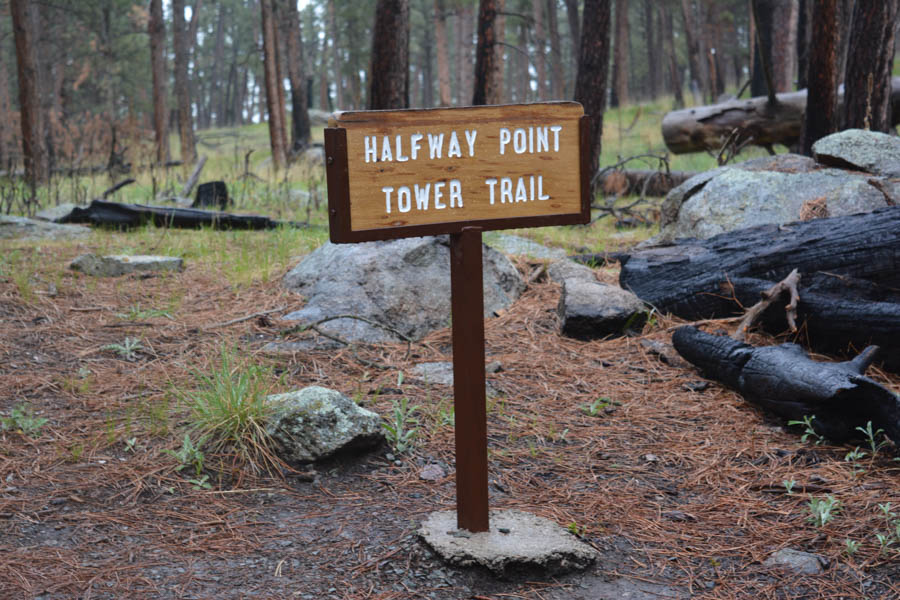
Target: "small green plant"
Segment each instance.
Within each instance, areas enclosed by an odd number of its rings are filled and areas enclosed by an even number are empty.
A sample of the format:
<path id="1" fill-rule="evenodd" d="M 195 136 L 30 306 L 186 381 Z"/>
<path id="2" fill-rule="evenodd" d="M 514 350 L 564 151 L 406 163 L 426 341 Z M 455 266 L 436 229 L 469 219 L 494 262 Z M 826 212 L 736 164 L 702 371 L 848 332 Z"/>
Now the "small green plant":
<path id="1" fill-rule="evenodd" d="M 421 408 L 417 406 L 410 407 L 408 399 L 404 396 L 399 400 L 393 400 L 391 416 L 382 423 L 387 441 L 396 452 L 401 453 L 405 452 L 411 448 L 418 433 L 418 419 L 413 415 Z"/>
<path id="2" fill-rule="evenodd" d="M 860 542 L 848 539 L 844 539 L 844 549 L 845 553 L 849 556 L 853 556 L 858 550 L 860 546 Z"/>
<path id="3" fill-rule="evenodd" d="M 135 321 L 140 321 L 155 318 L 166 318 L 171 319 L 173 318 L 170 312 L 166 310 L 155 309 L 151 308 L 141 308 L 140 303 L 136 303 L 128 308 L 126 312 L 122 313 L 116 313 L 117 317 L 124 320 Z"/>
<path id="4" fill-rule="evenodd" d="M 208 482 L 209 476 L 208 474 L 203 474 L 197 478 L 189 479 L 188 482 L 192 484 L 195 490 L 199 490 L 203 489 L 207 490 L 212 488 L 211 484 Z"/>
<path id="5" fill-rule="evenodd" d="M 179 463 L 175 470 L 180 471 L 187 467 L 193 467 L 196 476 L 200 477 L 204 467 L 205 456 L 201 449 L 205 440 L 201 439 L 196 446 L 191 439 L 190 435 L 186 433 L 183 440 L 182 447 L 177 450 L 165 449 L 163 451 L 177 459 Z"/>
<path id="6" fill-rule="evenodd" d="M 878 542 L 881 555 L 882 554 L 887 554 L 889 549 L 894 543 L 894 539 L 892 535 L 888 534 L 876 533 L 875 536 Z"/>
<path id="7" fill-rule="evenodd" d="M 134 453 L 138 447 L 136 445 L 137 441 L 137 437 L 132 437 L 125 440 L 125 452 L 130 452 Z"/>
<path id="8" fill-rule="evenodd" d="M 575 521 L 568 523 L 567 528 L 568 532 L 578 537 L 583 537 L 586 532 L 586 526 L 579 526 Z"/>
<path id="9" fill-rule="evenodd" d="M 807 505 L 810 514 L 807 518 L 807 521 L 819 528 L 823 527 L 834 519 L 837 514 L 840 510 L 840 501 L 829 495 L 828 495 L 824 498 L 810 498 Z"/>
<path id="10" fill-rule="evenodd" d="M 455 424 L 455 408 L 452 403 L 448 403 L 442 400 L 438 407 L 436 421 L 439 426 L 448 426 L 453 427 Z"/>
<path id="11" fill-rule="evenodd" d="M 68 462 L 75 463 L 79 462 L 84 451 L 84 447 L 82 443 L 72 444 L 69 448 L 69 455 Z"/>
<path id="12" fill-rule="evenodd" d="M 806 442 L 813 439 L 815 445 L 821 445 L 825 440 L 824 436 L 817 433 L 814 428 L 813 423 L 815 419 L 815 415 L 807 415 L 801 420 L 791 420 L 787 422 L 789 426 L 804 426 L 804 432 L 801 437 L 801 441 Z"/>
<path id="13" fill-rule="evenodd" d="M 793 479 L 789 480 L 785 480 L 782 482 L 785 488 L 788 495 L 791 495 L 796 484 L 796 481 Z"/>
<path id="14" fill-rule="evenodd" d="M 593 417 L 601 417 L 607 408 L 611 406 L 612 402 L 608 397 L 599 397 L 589 404 L 585 404 L 581 405 L 582 412 L 587 415 Z"/>
<path id="15" fill-rule="evenodd" d="M 866 427 L 857 426 L 855 429 L 863 434 L 869 446 L 873 458 L 878 455 L 876 454 L 889 443 L 883 436 L 883 430 L 879 428 L 873 432 L 872 422 L 868 420 Z M 879 436 L 881 436 L 881 440 L 877 440 Z"/>
<path id="16" fill-rule="evenodd" d="M 32 407 L 23 403 L 12 408 L 9 416 L 5 417 L 0 417 L 0 429 L 5 430 L 19 431 L 24 435 L 31 437 L 39 437 L 41 428 L 48 422 L 48 419 L 35 416 Z"/>
<path id="17" fill-rule="evenodd" d="M 867 471 L 858 463 L 868 455 L 858 447 L 845 455 L 845 461 L 851 463 L 853 468 L 852 472 L 854 477 L 858 477 Z"/>
<path id="18" fill-rule="evenodd" d="M 132 361 L 136 356 L 136 352 L 143 349 L 143 347 L 139 338 L 126 337 L 121 344 L 108 344 L 101 347 L 101 350 L 108 350 L 116 353 L 125 360 Z"/>

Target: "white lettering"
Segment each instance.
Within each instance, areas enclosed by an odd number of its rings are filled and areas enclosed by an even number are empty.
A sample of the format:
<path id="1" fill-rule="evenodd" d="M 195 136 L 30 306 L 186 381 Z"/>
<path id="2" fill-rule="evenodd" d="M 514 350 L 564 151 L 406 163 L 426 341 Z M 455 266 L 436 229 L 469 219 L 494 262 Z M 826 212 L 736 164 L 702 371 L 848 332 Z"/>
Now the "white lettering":
<path id="1" fill-rule="evenodd" d="M 402 144 L 401 140 L 402 138 L 399 134 L 396 137 L 396 160 L 399 162 L 405 162 L 409 160 L 409 157 L 403 156 L 402 151 Z"/>
<path id="2" fill-rule="evenodd" d="M 525 129 L 521 128 L 516 128 L 513 135 L 513 140 L 514 150 L 517 154 L 521 154 L 525 152 L 527 148 L 526 141 L 527 141 Z"/>
<path id="3" fill-rule="evenodd" d="M 461 149 L 457 135 L 455 131 L 452 131 L 449 141 L 448 148 L 448 158 L 453 157 L 462 157 Z"/>
<path id="4" fill-rule="evenodd" d="M 393 160 L 389 138 L 386 135 L 383 139 L 382 152 L 381 160 L 384 162 L 391 161 Z"/>
<path id="5" fill-rule="evenodd" d="M 529 153 L 534 153 L 535 150 L 534 145 L 534 127 L 529 127 L 528 129 L 529 143 Z"/>
<path id="6" fill-rule="evenodd" d="M 449 181 L 450 207 L 452 208 L 456 206 L 463 207 L 463 202 L 461 190 L 461 182 L 457 179 L 453 179 Z"/>
<path id="7" fill-rule="evenodd" d="M 385 199 L 386 205 L 386 213 L 389 214 L 391 213 L 391 192 L 395 189 L 390 186 L 381 187 L 386 197 Z"/>
<path id="8" fill-rule="evenodd" d="M 550 196 L 543 193 L 543 178 L 540 174 L 537 178 L 538 182 L 538 200 L 546 200 L 550 199 Z"/>
<path id="9" fill-rule="evenodd" d="M 365 162 L 368 163 L 370 162 L 370 155 L 371 157 L 371 162 L 377 162 L 377 136 L 364 136 L 365 154 Z"/>
<path id="10" fill-rule="evenodd" d="M 562 126 L 554 125 L 555 126 L 550 126 L 550 130 L 554 133 L 554 152 L 559 152 L 559 133 L 562 129 Z"/>
<path id="11" fill-rule="evenodd" d="M 523 177 L 519 177 L 517 182 L 516 189 L 515 200 L 518 204 L 518 202 L 527 202 L 528 200 L 525 183 Z"/>
<path id="12" fill-rule="evenodd" d="M 446 208 L 446 204 L 444 204 L 441 200 L 443 197 L 443 193 L 442 189 L 445 185 L 445 182 L 438 182 L 434 184 L 434 207 L 437 209 L 442 209 Z"/>
<path id="13" fill-rule="evenodd" d="M 547 151 L 549 150 L 548 135 L 548 128 L 546 126 L 537 128 L 537 152 Z"/>
<path id="14" fill-rule="evenodd" d="M 435 135 L 428 133 L 429 153 L 429 159 L 442 158 L 442 150 L 444 134 L 442 133 Z"/>
<path id="15" fill-rule="evenodd" d="M 416 133 L 411 135 L 410 139 L 411 149 L 411 156 L 412 160 L 416 160 L 419 149 L 420 149 L 421 141 L 424 137 L 421 133 Z"/>
<path id="16" fill-rule="evenodd" d="M 485 184 L 489 186 L 489 195 L 490 203 L 492 206 L 495 202 L 495 197 L 494 188 L 497 183 L 497 179 L 493 178 L 489 178 L 485 180 Z"/>
<path id="17" fill-rule="evenodd" d="M 500 154 L 503 155 L 505 151 L 505 146 L 508 145 L 511 140 L 511 136 L 510 132 L 508 128 L 503 127 L 499 129 Z"/>
<path id="18" fill-rule="evenodd" d="M 399 210 L 403 213 L 411 211 L 411 194 L 409 186 L 401 186 L 398 190 L 398 195 L 397 202 Z"/>
<path id="19" fill-rule="evenodd" d="M 416 200 L 417 210 L 428 210 L 429 198 L 431 184 L 429 183 L 421 187 L 417 184 L 414 185 L 414 189 Z"/>
<path id="20" fill-rule="evenodd" d="M 474 146 L 477 134 L 477 130 L 465 130 L 465 135 L 468 146 L 468 152 L 470 157 L 474 157 Z"/>
<path id="21" fill-rule="evenodd" d="M 502 177 L 500 180 L 500 193 L 501 203 L 507 203 L 505 202 L 513 203 L 512 186 L 512 182 L 511 178 L 507 177 Z"/>
<path id="22" fill-rule="evenodd" d="M 530 200 L 534 201 L 535 199 L 535 180 L 534 176 L 529 176 L 530 184 Z"/>

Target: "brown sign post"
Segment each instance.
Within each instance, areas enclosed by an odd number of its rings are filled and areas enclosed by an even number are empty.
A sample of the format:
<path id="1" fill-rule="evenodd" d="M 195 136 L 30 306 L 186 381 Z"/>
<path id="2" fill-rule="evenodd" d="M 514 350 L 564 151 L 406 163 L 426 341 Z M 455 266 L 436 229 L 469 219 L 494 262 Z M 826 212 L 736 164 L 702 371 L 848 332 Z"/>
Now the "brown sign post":
<path id="1" fill-rule="evenodd" d="M 337 113 L 325 130 L 330 236 L 333 243 L 350 243 L 450 233 L 451 291 L 457 485 L 457 527 L 474 532 L 488 531 L 488 485 L 485 395 L 482 253 L 481 232 L 488 230 L 587 223 L 590 217 L 590 122 L 577 102 L 554 102 L 537 104 L 395 111 L 360 111 Z"/>

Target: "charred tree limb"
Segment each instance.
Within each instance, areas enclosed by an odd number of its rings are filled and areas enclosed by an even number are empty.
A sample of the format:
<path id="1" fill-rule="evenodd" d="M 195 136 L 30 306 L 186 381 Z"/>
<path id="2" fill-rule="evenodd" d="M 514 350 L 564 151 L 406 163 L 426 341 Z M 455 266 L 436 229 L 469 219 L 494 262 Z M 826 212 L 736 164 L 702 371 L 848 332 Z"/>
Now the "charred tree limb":
<path id="1" fill-rule="evenodd" d="M 814 362 L 799 345 L 791 344 L 763 347 L 754 347 L 727 337 L 710 335 L 690 326 L 678 328 L 673 335 L 673 345 L 682 356 L 709 376 L 738 391 L 748 401 L 787 419 L 800 420 L 813 415 L 812 426 L 817 433 L 838 443 L 863 437 L 856 427 L 865 428 L 870 421 L 874 430 L 881 429 L 896 443 L 900 438 L 900 398 L 888 389 L 863 375 L 877 348 L 868 348 L 855 360 L 839 363 Z"/>
<path id="2" fill-rule="evenodd" d="M 795 145 L 799 140 L 807 98 L 806 89 L 797 92 L 777 94 L 777 104 L 772 105 L 767 97 L 759 97 L 673 111 L 665 116 L 662 123 L 662 132 L 667 148 L 675 154 L 708 151 L 718 151 L 730 136 L 736 136 L 739 143 L 747 142 L 762 146 L 776 144 Z M 900 77 L 893 77 L 891 88 L 891 125 L 900 124 Z M 838 93 L 838 106 L 843 106 L 843 88 Z"/>
<path id="3" fill-rule="evenodd" d="M 796 333 L 797 305 L 800 296 L 797 289 L 800 279 L 799 272 L 795 268 L 787 277 L 773 286 L 762 292 L 762 299 L 748 309 L 746 315 L 740 323 L 732 338 L 739 341 L 743 341 L 750 327 L 757 321 L 764 311 L 776 301 L 784 292 L 788 292 L 790 297 L 789 303 L 785 308 L 785 316 L 791 331 Z"/>

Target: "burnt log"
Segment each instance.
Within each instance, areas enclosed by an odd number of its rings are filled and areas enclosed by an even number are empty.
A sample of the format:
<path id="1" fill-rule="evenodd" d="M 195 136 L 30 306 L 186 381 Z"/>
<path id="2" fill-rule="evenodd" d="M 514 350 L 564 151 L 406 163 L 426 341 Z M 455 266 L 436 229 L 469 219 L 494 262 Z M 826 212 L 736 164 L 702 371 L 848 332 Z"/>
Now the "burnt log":
<path id="1" fill-rule="evenodd" d="M 683 109 L 667 113 L 662 122 L 662 132 L 667 148 L 675 154 L 719 150 L 737 128 L 739 134 L 734 141 L 739 144 L 747 140 L 754 145 L 765 146 L 780 144 L 791 146 L 798 143 L 807 99 L 807 90 L 776 95 L 777 103 L 771 104 L 767 97 L 756 97 L 744 100 L 733 100 L 718 104 Z M 900 124 L 900 77 L 893 77 L 891 89 L 892 125 Z M 839 114 L 843 101 L 843 87 L 838 94 Z"/>
<path id="2" fill-rule="evenodd" d="M 787 419 L 798 420 L 813 416 L 811 426 L 819 434 L 837 443 L 864 438 L 857 427 L 865 428 L 870 421 L 873 431 L 880 429 L 896 443 L 900 442 L 900 397 L 863 374 L 878 351 L 877 347 L 869 347 L 853 360 L 839 363 L 814 362 L 801 347 L 795 344 L 757 347 L 722 336 L 711 335 L 691 326 L 677 328 L 673 335 L 673 346 L 684 358 L 701 369 L 704 374 L 736 390 L 748 401 Z"/>
<path id="3" fill-rule="evenodd" d="M 659 311 L 691 320 L 737 316 L 758 300 L 761 292 L 784 278 L 795 268 L 802 274 L 797 310 L 800 339 L 811 347 L 824 352 L 839 354 L 873 344 L 882 345 L 885 368 L 900 370 L 900 209 L 900 205 L 866 213 L 778 225 L 765 225 L 729 232 L 704 240 L 689 239 L 677 240 L 674 245 L 640 250 L 621 258 L 620 286 L 631 291 Z M 762 326 L 773 333 L 781 333 L 787 326 L 783 312 L 772 307 L 763 314 Z"/>

